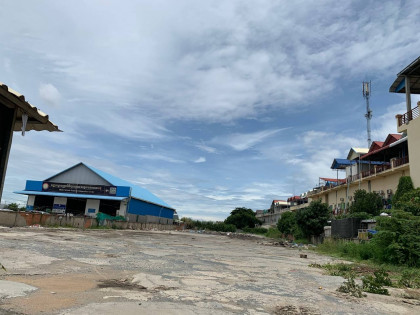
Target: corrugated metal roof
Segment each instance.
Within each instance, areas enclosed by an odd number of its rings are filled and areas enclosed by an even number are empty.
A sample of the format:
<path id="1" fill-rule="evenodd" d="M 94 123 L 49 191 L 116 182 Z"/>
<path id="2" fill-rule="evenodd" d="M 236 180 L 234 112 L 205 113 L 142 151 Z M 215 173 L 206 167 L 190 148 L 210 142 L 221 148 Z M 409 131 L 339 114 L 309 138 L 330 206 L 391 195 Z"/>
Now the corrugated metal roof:
<path id="1" fill-rule="evenodd" d="M 18 108 L 14 131 L 20 131 L 22 127 L 22 114 L 25 113 L 28 115 L 28 119 L 25 130 L 27 131 L 32 130 L 40 131 L 44 130 L 53 131 L 61 131 L 58 126 L 53 123 L 49 120 L 49 116 L 38 109 L 26 101 L 24 96 L 18 92 L 10 88 L 6 85 L 0 81 L 0 102 L 9 107 L 16 107 Z"/>
<path id="2" fill-rule="evenodd" d="M 397 78 L 393 83 L 389 89 L 389 92 L 396 93 L 405 93 L 405 76 L 410 77 L 410 93 L 415 94 L 420 94 L 420 56 L 411 63 L 399 73 L 398 72 Z"/>
<path id="3" fill-rule="evenodd" d="M 349 160 L 353 160 L 357 158 L 361 155 L 368 153 L 369 149 L 367 148 L 359 148 L 353 147 L 355 148 L 351 148 L 348 154 L 347 159 Z"/>
<path id="4" fill-rule="evenodd" d="M 175 210 L 175 209 L 153 194 L 147 190 L 141 187 L 134 185 L 134 184 L 124 180 L 100 170 L 82 163 L 91 170 L 113 185 L 116 186 L 127 186 L 131 187 L 131 197 L 167 208 Z"/>
<path id="5" fill-rule="evenodd" d="M 34 195 L 55 196 L 59 197 L 76 198 L 97 199 L 102 200 L 122 200 L 128 198 L 128 197 L 103 196 L 101 195 L 81 194 L 63 193 L 55 192 L 51 192 L 31 191 L 24 190 L 22 191 L 16 191 L 13 193 L 21 194 L 30 195 Z"/>

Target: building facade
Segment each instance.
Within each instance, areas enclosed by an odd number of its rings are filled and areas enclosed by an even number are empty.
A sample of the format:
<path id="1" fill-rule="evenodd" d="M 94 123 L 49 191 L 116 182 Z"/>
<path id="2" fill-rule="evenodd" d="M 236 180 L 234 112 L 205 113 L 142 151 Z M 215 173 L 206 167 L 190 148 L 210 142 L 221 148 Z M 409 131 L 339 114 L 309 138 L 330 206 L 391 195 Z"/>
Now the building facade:
<path id="1" fill-rule="evenodd" d="M 369 149 L 352 148 L 346 159 L 335 159 L 331 167 L 337 171 L 344 170 L 346 174 L 345 178 L 337 180 L 336 184 L 328 185 L 320 185 L 308 192 L 308 197 L 313 200 L 319 199 L 328 204 L 335 214 L 346 212 L 353 201 L 355 191 L 361 189 L 376 193 L 382 197 L 384 208 L 389 208 L 392 197 L 396 190 L 401 176 L 410 176 L 415 187 L 420 187 L 420 134 L 419 101 L 416 107 L 412 108 L 411 103 L 411 94 L 420 94 L 420 56 L 397 75 L 397 78 L 390 88 L 390 92 L 397 93 L 405 93 L 407 112 L 396 116 L 398 134 L 391 134 L 383 141 L 374 141 Z"/>
<path id="2" fill-rule="evenodd" d="M 159 198 L 143 188 L 87 165 L 83 163 L 79 163 L 42 181 L 27 180 L 25 190 L 15 192 L 15 193 L 28 195 L 27 210 L 31 211 L 35 210 L 44 211 L 65 215 L 96 217 L 99 212 L 112 216 L 121 216 L 132 222 L 138 222 L 168 224 L 172 224 L 175 210 Z"/>

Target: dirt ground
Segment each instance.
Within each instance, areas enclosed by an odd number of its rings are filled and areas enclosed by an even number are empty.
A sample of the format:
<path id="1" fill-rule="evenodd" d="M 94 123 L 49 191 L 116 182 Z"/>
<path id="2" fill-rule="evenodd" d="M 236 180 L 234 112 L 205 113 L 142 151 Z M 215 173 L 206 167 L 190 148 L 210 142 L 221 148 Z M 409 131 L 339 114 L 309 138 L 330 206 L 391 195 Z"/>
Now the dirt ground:
<path id="1" fill-rule="evenodd" d="M 307 267 L 313 263 L 322 264 L 332 262 L 332 258 L 317 255 L 313 252 L 261 244 L 261 239 L 237 239 L 221 235 L 212 235 L 183 232 L 154 232 L 119 230 L 89 230 L 30 228 L 0 228 L 0 261 L 8 271 L 0 271 L 0 314 L 207 314 L 420 314 L 420 306 L 411 304 L 403 297 L 404 290 L 392 289 L 392 296 L 369 295 L 361 299 L 350 297 L 336 291 L 344 278 L 324 275 L 320 269 Z M 307 254 L 308 259 L 300 258 L 302 253 Z"/>

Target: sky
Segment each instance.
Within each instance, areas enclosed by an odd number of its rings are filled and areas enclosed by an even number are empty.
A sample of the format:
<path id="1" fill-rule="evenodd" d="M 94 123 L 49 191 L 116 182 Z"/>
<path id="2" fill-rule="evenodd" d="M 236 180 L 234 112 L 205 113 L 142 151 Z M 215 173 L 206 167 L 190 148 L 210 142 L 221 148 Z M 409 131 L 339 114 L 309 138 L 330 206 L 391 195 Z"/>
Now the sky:
<path id="1" fill-rule="evenodd" d="M 186 0 L 120 1 L 116 0 L 62 1 L 0 0 L 0 81 L 23 94 L 29 102 L 44 111 L 63 132 L 27 132 L 23 138 L 18 132 L 14 134 L 2 200 L 6 202 L 26 202 L 26 197 L 12 193 L 24 188 L 26 179 L 43 180 L 75 164 L 82 162 L 146 188 L 176 209 L 181 216 L 205 220 L 224 220 L 235 207 L 247 207 L 255 210 L 269 208 L 273 199 L 283 199 L 303 193 L 317 185 L 319 177 L 337 177 L 330 167 L 334 158 L 345 158 L 351 147 L 367 147 L 365 101 L 362 96 L 362 81 L 371 80 L 372 140 L 384 141 L 388 133 L 396 133 L 395 115 L 405 113 L 405 95 L 387 92 L 399 72 L 420 55 L 420 39 L 415 31 L 420 28 L 420 7 L 416 1 L 298 1 Z M 413 94 L 412 104 L 420 99 Z"/>

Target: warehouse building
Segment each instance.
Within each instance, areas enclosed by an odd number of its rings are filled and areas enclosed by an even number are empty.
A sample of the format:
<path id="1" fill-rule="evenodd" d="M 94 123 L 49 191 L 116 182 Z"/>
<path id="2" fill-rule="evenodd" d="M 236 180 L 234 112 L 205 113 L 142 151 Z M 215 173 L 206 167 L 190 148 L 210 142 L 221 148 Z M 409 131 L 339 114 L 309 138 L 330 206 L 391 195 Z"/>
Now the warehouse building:
<path id="1" fill-rule="evenodd" d="M 15 192 L 15 193 L 28 195 L 27 210 L 35 210 L 46 211 L 58 214 L 95 216 L 100 212 L 112 216 L 123 216 L 131 222 L 141 222 L 167 224 L 172 224 L 175 210 L 170 206 L 147 190 L 126 181 L 82 163 L 79 163 L 65 170 L 42 181 L 27 180 L 25 190 Z"/>

